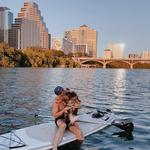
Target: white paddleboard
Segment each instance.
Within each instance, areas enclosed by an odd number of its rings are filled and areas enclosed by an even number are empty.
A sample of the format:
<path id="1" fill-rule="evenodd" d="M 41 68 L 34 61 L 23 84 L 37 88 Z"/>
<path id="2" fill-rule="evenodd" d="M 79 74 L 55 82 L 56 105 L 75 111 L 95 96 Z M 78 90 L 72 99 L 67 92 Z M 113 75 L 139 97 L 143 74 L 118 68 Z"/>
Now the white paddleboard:
<path id="1" fill-rule="evenodd" d="M 50 122 L 33 126 L 17 130 L 15 130 L 10 133 L 0 135 L 0 150 L 10 150 L 9 146 L 10 147 L 13 147 L 12 150 L 47 150 L 52 148 L 52 145 L 55 133 L 57 128 L 54 122 L 55 121 L 50 121 Z M 85 137 L 98 131 L 103 129 L 111 124 L 115 119 L 115 115 L 113 113 L 109 112 L 104 115 L 104 117 L 98 118 L 92 118 L 92 114 L 87 114 L 79 115 L 78 118 L 79 125 Z M 66 130 L 63 138 L 61 144 L 60 142 L 60 146 L 73 141 L 77 139 L 76 138 L 73 134 Z"/>

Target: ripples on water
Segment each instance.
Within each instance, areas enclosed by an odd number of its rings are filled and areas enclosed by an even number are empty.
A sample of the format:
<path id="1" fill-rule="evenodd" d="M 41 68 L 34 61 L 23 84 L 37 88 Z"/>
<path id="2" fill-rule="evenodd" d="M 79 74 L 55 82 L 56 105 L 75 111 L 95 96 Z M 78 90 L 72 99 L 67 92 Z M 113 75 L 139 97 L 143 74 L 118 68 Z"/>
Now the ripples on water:
<path id="1" fill-rule="evenodd" d="M 140 150 L 146 150 L 150 149 L 150 81 L 149 70 L 136 70 L 114 69 L 50 69 L 40 68 L 36 69 L 30 68 L 24 68 L 6 69 L 0 68 L 0 134 L 5 133 L 11 130 L 33 125 L 39 123 L 47 122 L 48 120 L 44 118 L 35 119 L 34 114 L 39 112 L 46 115 L 51 114 L 50 106 L 54 98 L 53 89 L 58 85 L 70 88 L 78 93 L 80 98 L 82 101 L 82 108 L 79 113 L 81 113 L 99 109 L 109 108 L 122 118 L 131 118 L 134 123 L 135 127 L 132 138 L 128 139 L 124 137 L 112 136 L 113 132 L 121 132 L 118 128 L 112 126 L 87 137 L 80 149 L 85 150 L 125 150 L 129 149 Z M 60 149 L 69 149 L 70 144 Z"/>

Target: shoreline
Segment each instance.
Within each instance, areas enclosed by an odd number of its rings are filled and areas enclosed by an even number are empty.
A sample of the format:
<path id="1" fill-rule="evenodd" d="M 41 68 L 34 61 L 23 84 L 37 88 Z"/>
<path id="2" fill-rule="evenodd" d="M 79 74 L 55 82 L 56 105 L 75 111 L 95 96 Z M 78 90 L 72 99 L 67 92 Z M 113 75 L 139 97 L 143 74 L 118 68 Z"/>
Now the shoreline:
<path id="1" fill-rule="evenodd" d="M 150 70 L 150 68 L 131 68 L 133 69 L 127 68 L 109 68 L 95 67 L 20 67 L 22 66 L 15 67 L 11 67 L 7 66 L 9 67 L 0 66 L 0 70 L 1 68 L 3 69 L 7 68 L 5 69 L 19 68 L 26 68 L 39 69 L 39 68 L 42 69 L 46 69 L 44 68 L 51 69 L 106 69 L 104 70 L 109 69 L 107 70 L 112 69 L 119 69 L 134 70 Z"/>

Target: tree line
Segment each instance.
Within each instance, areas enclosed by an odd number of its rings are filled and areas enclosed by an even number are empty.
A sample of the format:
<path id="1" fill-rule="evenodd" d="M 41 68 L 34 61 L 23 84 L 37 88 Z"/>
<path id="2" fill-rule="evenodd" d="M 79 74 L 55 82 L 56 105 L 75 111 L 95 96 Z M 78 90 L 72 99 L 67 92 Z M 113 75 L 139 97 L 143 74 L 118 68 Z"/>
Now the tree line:
<path id="1" fill-rule="evenodd" d="M 23 50 L 17 50 L 11 47 L 6 43 L 0 43 L 0 67 L 76 67 L 79 65 L 73 61 L 71 55 L 72 57 L 72 54 L 66 55 L 62 52 L 64 51 L 54 50 L 42 50 L 42 49 L 37 47 L 33 47 L 27 48 Z"/>

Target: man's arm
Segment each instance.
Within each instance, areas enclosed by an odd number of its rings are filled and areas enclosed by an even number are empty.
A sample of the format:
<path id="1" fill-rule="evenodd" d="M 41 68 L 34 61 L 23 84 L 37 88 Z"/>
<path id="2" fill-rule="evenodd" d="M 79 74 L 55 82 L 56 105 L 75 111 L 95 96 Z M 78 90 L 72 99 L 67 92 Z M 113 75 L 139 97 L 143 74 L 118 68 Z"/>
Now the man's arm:
<path id="1" fill-rule="evenodd" d="M 61 116 L 62 114 L 63 116 L 63 113 L 71 108 L 71 107 L 68 106 L 63 109 L 60 111 L 59 110 L 58 104 L 54 103 L 52 106 L 52 113 L 55 118 L 57 118 Z"/>

